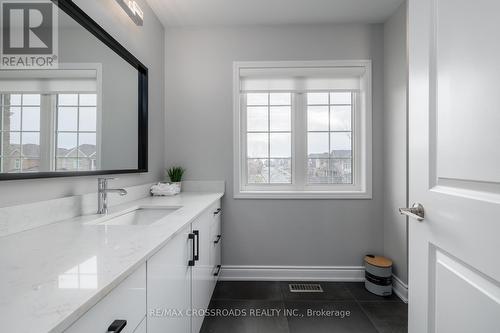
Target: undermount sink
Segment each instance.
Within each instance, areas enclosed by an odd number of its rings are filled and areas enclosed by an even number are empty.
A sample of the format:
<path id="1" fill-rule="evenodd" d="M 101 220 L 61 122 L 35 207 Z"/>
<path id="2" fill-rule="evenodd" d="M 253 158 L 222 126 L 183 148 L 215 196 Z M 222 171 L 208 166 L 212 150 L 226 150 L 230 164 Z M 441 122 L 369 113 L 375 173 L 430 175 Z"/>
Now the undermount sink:
<path id="1" fill-rule="evenodd" d="M 150 225 L 160 220 L 166 216 L 171 214 L 181 207 L 160 207 L 150 208 L 141 207 L 134 210 L 126 212 L 122 214 L 106 217 L 100 218 L 89 223 L 89 224 L 100 225 L 106 225 L 143 226 Z"/>

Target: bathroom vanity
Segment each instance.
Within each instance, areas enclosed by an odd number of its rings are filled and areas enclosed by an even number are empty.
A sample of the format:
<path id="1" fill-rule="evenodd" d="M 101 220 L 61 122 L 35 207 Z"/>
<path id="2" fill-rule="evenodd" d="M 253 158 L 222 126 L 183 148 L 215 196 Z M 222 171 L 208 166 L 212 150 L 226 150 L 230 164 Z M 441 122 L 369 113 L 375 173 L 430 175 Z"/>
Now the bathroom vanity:
<path id="1" fill-rule="evenodd" d="M 110 207 L 108 215 L 89 214 L 42 226 L 5 236 L 0 238 L 0 261 L 1 281 L 0 320 L 3 332 L 17 332 L 198 332 L 203 322 L 203 310 L 206 310 L 220 272 L 222 235 L 221 230 L 221 202 L 222 192 L 186 192 L 174 197 L 147 197 Z M 61 205 L 62 199 L 45 202 L 46 207 Z M 8 218 L 14 211 L 5 213 L 0 208 L 0 216 Z"/>
<path id="2" fill-rule="evenodd" d="M 88 332 L 198 332 L 221 269 L 221 198 L 225 189 L 222 181 L 215 188 L 203 189 L 203 185 L 174 197 L 150 197 L 150 184 L 124 189 L 107 188 L 107 179 L 99 178 L 98 192 L 11 207 L 0 207 L 0 331 L 9 333 Z M 53 49 L 57 64 L 48 68 L 0 68 L 0 181 L 13 181 L 40 178 L 73 177 L 148 173 L 148 123 L 148 68 L 126 48 L 72 1 L 54 1 L 42 4 L 53 32 L 50 38 L 59 47 Z M 55 197 L 83 192 L 76 186 Z M 26 9 L 27 4 L 15 5 L 11 9 L 18 12 Z M 108 207 L 108 193 L 120 194 L 110 199 L 114 206 Z M 156 180 L 159 172 L 154 170 L 147 179 Z M 38 191 L 35 182 L 31 191 Z"/>

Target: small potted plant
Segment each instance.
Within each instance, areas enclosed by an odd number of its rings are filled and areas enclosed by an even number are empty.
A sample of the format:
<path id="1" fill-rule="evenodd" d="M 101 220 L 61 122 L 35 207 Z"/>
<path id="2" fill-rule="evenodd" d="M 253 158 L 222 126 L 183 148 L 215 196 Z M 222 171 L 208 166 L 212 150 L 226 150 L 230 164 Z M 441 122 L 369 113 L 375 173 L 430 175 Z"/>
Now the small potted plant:
<path id="1" fill-rule="evenodd" d="M 167 170 L 167 173 L 171 183 L 172 184 L 177 186 L 176 193 L 180 193 L 181 191 L 181 183 L 183 175 L 185 171 L 185 169 L 181 167 L 172 167 Z"/>

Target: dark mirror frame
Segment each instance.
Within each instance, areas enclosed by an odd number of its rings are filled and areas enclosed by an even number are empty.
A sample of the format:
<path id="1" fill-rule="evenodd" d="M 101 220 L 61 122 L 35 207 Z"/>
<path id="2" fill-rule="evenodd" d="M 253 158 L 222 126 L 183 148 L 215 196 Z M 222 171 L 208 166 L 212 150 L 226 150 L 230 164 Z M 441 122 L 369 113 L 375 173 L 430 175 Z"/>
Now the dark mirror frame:
<path id="1" fill-rule="evenodd" d="M 138 165 L 137 169 L 106 170 L 86 171 L 58 172 L 9 173 L 0 173 L 0 181 L 5 180 L 18 180 L 25 179 L 84 176 L 114 174 L 137 173 L 143 173 L 148 172 L 148 69 L 132 54 L 107 32 L 89 16 L 71 0 L 50 0 L 58 7 L 112 50 L 126 61 L 138 71 Z"/>

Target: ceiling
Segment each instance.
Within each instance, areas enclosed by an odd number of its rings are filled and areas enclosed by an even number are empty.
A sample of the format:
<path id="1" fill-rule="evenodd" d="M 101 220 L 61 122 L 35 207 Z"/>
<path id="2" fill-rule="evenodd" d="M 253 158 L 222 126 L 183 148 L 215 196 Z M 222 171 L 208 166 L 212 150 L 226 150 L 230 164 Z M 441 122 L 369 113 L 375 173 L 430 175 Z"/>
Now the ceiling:
<path id="1" fill-rule="evenodd" d="M 337 23 L 376 23 L 383 22 L 396 10 L 403 0 L 146 0 L 165 26 L 202 26 L 225 25 L 251 25 L 292 24 Z"/>

